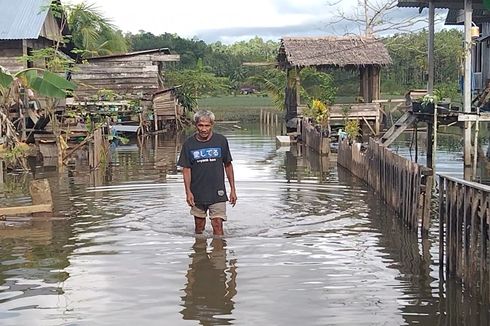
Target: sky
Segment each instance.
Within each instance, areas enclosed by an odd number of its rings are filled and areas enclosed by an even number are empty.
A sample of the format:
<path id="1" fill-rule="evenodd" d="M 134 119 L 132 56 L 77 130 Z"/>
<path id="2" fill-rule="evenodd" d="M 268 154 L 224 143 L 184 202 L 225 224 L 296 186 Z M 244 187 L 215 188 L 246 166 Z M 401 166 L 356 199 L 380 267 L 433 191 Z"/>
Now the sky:
<path id="1" fill-rule="evenodd" d="M 124 32 L 137 33 L 142 30 L 158 35 L 165 33 L 174 33 L 185 38 L 191 38 L 196 37 L 208 43 L 219 41 L 226 44 L 259 36 L 266 40 L 273 40 L 277 41 L 284 36 L 300 36 L 343 35 L 347 32 L 360 34 L 357 24 L 347 23 L 334 25 L 330 22 L 338 20 L 338 10 L 351 14 L 357 7 L 358 0 L 249 0 L 245 1 L 227 0 L 166 0 L 141 0 L 129 2 L 118 0 L 85 0 L 87 4 L 92 4 L 115 25 Z M 417 11 L 413 9 L 396 8 L 395 16 L 417 15 Z M 83 0 L 72 0 L 68 3 L 79 3 Z"/>

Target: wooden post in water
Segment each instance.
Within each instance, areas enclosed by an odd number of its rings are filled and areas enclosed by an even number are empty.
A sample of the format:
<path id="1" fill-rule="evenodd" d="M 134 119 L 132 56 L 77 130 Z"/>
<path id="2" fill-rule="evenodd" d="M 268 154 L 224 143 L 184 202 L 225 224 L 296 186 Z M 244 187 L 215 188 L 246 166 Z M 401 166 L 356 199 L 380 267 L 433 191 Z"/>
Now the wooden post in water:
<path id="1" fill-rule="evenodd" d="M 43 204 L 52 206 L 53 202 L 52 195 L 49 183 L 47 179 L 40 179 L 31 181 L 29 189 L 32 199 L 32 204 L 35 205 Z"/>
<path id="2" fill-rule="evenodd" d="M 2 160 L 0 160 L 0 184 L 3 184 L 4 182 L 4 164 Z"/>
<path id="3" fill-rule="evenodd" d="M 260 112 L 259 121 L 261 125 L 263 122 L 263 111 L 264 111 L 261 107 Z"/>
<path id="4" fill-rule="evenodd" d="M 434 168 L 433 147 L 433 140 L 434 126 L 432 122 L 427 122 L 427 163 L 426 161 L 427 167 L 428 167 L 432 169 Z"/>
<path id="5" fill-rule="evenodd" d="M 473 171 L 472 180 L 476 182 L 477 182 L 477 173 L 478 153 L 478 145 L 479 125 L 479 120 L 478 118 L 480 113 L 480 109 L 481 108 L 477 107 L 477 112 L 475 124 L 474 146 L 473 161 Z"/>
<path id="6" fill-rule="evenodd" d="M 471 113 L 471 80 L 472 62 L 471 57 L 472 41 L 471 37 L 472 17 L 472 0 L 464 0 L 464 72 L 463 105 L 465 113 Z M 471 122 L 465 120 L 464 125 L 464 166 L 471 166 Z M 469 176 L 465 174 L 465 179 L 468 180 Z"/>

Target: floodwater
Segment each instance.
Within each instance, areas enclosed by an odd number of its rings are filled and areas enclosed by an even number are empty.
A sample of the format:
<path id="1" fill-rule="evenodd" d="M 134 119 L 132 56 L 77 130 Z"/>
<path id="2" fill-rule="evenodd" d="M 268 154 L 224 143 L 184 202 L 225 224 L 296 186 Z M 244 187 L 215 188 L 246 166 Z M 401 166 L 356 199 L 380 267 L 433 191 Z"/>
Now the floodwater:
<path id="1" fill-rule="evenodd" d="M 326 160 L 298 146 L 276 148 L 274 131 L 255 128 L 232 129 L 225 125 L 217 128 L 228 136 L 234 160 L 238 198 L 237 206 L 229 208 L 224 239 L 212 238 L 210 224 L 202 237 L 193 236 L 193 220 L 186 207 L 182 178 L 175 165 L 182 138 L 157 137 L 115 148 L 112 153 L 112 163 L 107 171 L 89 172 L 81 156 L 77 163 L 61 172 L 49 167 L 34 167 L 35 178 L 49 178 L 54 194 L 55 212 L 52 219 L 9 218 L 0 224 L 0 325 L 377 325 L 487 325 L 490 320 L 489 303 L 452 281 L 444 282 L 439 273 L 438 259 L 437 220 L 429 237 L 421 240 L 403 228 L 394 214 L 360 181 L 336 165 L 334 156 Z M 0 200 L 0 205 L 15 205 L 29 202 L 26 176 L 8 174 Z"/>

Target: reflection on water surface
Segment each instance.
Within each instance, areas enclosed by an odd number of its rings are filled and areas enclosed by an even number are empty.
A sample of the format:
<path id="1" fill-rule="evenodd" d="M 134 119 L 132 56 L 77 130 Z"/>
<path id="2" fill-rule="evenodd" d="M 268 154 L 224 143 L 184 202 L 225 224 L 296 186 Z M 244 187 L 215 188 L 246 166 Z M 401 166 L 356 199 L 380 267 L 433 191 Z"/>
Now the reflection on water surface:
<path id="1" fill-rule="evenodd" d="M 203 238 L 193 236 L 193 221 L 186 206 L 181 176 L 175 166 L 182 138 L 158 136 L 116 148 L 112 153 L 113 162 L 107 171 L 89 172 L 82 161 L 60 173 L 51 168 L 36 167 L 36 178 L 49 177 L 55 198 L 55 218 L 51 220 L 11 219 L 0 223 L 0 325 L 126 325 L 130 324 L 159 325 L 201 324 L 206 325 L 251 324 L 284 325 L 411 325 L 485 325 L 489 323 L 489 305 L 468 294 L 463 295 L 456 282 L 440 283 L 436 222 L 429 238 L 422 242 L 401 226 L 396 218 L 364 184 L 336 165 L 334 159 L 322 158 L 300 147 L 276 148 L 274 131 L 250 128 L 241 130 L 222 129 L 229 139 L 235 165 L 239 202 L 235 208 L 229 207 L 229 220 L 225 226 L 225 239 L 213 239 L 209 228 Z M 0 204 L 28 203 L 24 177 L 8 175 Z"/>

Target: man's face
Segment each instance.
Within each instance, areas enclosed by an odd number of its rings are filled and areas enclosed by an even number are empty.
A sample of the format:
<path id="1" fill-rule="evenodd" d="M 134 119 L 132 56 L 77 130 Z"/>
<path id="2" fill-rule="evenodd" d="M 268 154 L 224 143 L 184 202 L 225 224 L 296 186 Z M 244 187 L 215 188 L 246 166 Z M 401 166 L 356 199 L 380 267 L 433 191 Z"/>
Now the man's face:
<path id="1" fill-rule="evenodd" d="M 201 118 L 197 124 L 196 123 L 196 128 L 200 139 L 208 139 L 211 133 L 213 126 L 213 125 L 210 120 L 211 119 Z"/>

